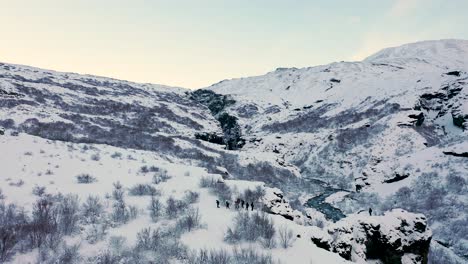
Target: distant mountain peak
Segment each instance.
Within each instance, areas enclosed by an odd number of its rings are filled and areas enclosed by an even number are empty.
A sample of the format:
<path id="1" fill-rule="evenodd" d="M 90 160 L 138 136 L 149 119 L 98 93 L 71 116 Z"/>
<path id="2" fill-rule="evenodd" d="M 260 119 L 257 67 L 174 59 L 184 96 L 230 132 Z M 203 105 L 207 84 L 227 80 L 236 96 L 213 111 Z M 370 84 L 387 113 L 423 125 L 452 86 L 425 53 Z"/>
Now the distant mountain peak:
<path id="1" fill-rule="evenodd" d="M 424 60 L 433 63 L 437 63 L 446 64 L 448 60 L 456 65 L 453 66 L 468 68 L 468 40 L 452 39 L 444 39 L 442 40 L 433 40 L 423 41 L 401 45 L 401 46 L 386 48 L 364 59 L 365 62 L 372 62 L 407 59 L 415 59 Z"/>

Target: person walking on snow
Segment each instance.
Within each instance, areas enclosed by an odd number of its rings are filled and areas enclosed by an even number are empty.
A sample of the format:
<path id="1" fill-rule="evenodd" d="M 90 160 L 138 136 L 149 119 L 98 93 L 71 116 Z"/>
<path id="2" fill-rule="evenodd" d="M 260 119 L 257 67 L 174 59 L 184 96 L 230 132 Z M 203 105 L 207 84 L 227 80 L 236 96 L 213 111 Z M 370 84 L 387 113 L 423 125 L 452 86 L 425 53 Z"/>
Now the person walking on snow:
<path id="1" fill-rule="evenodd" d="M 372 216 L 372 210 L 373 209 L 369 208 L 369 215 Z"/>
<path id="2" fill-rule="evenodd" d="M 230 205 L 229 201 L 226 201 L 226 207 L 228 210 Z"/>
<path id="3" fill-rule="evenodd" d="M 251 202 L 251 211 L 255 210 L 254 209 L 254 204 L 255 203 Z"/>
<path id="4" fill-rule="evenodd" d="M 241 207 L 244 208 L 244 204 L 245 204 L 244 200 L 241 200 Z"/>
<path id="5" fill-rule="evenodd" d="M 240 199 L 237 199 L 235 203 L 235 209 L 239 209 Z"/>
<path id="6" fill-rule="evenodd" d="M 219 204 L 220 204 L 219 200 L 216 200 L 217 208 L 220 208 Z"/>

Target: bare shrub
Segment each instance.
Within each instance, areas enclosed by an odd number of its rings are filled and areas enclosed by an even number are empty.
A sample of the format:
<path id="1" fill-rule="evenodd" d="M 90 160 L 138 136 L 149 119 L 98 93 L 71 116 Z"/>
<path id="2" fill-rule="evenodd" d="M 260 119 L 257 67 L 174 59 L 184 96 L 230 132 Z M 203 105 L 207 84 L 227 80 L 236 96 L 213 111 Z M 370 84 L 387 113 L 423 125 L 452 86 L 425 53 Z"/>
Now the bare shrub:
<path id="1" fill-rule="evenodd" d="M 199 186 L 202 188 L 210 188 L 215 185 L 217 181 L 212 177 L 202 177 L 200 180 Z"/>
<path id="2" fill-rule="evenodd" d="M 155 222 L 161 217 L 162 205 L 159 200 L 154 196 L 152 196 L 151 199 L 150 206 L 149 204 L 148 210 L 150 211 L 150 215 L 153 221 Z"/>
<path id="3" fill-rule="evenodd" d="M 68 264 L 81 263 L 82 258 L 81 257 L 79 253 L 79 249 L 80 245 L 78 244 L 71 245 L 69 246 L 65 243 L 63 243 L 58 253 L 57 257 L 53 258 L 47 262 L 51 264 L 53 263 Z"/>
<path id="4" fill-rule="evenodd" d="M 294 235 L 292 230 L 290 229 L 285 225 L 283 225 L 278 231 L 280 245 L 285 249 L 286 249 L 292 245 Z"/>
<path id="5" fill-rule="evenodd" d="M 167 217 L 171 219 L 173 219 L 177 217 L 181 212 L 188 208 L 188 204 L 184 201 L 174 199 L 171 195 L 166 201 L 166 205 L 165 212 Z"/>
<path id="6" fill-rule="evenodd" d="M 152 186 L 148 184 L 138 184 L 130 188 L 129 193 L 131 195 L 136 196 L 140 196 L 151 195 L 149 196 L 159 195 L 159 192 Z"/>
<path id="7" fill-rule="evenodd" d="M 8 260 L 15 252 L 15 248 L 20 241 L 25 238 L 26 235 L 25 228 L 28 220 L 24 212 L 17 207 L 13 204 L 5 205 L 4 203 L 0 203 L 0 262 L 4 262 Z"/>
<path id="8" fill-rule="evenodd" d="M 112 194 L 113 199 L 114 199 L 112 215 L 112 220 L 116 223 L 127 223 L 130 218 L 130 213 L 124 199 L 124 193 L 123 186 L 118 182 L 114 184 L 114 188 Z"/>
<path id="9" fill-rule="evenodd" d="M 117 159 L 121 159 L 122 157 L 122 153 L 118 152 L 114 152 L 111 156 L 111 158 Z"/>
<path id="10" fill-rule="evenodd" d="M 95 161 L 99 161 L 101 158 L 99 153 L 94 153 L 96 154 L 91 155 L 91 160 Z"/>
<path id="11" fill-rule="evenodd" d="M 189 232 L 196 228 L 200 226 L 201 218 L 198 208 L 194 209 L 191 209 L 183 216 L 177 220 L 177 224 L 176 225 L 177 229 L 181 230 L 182 231 L 187 231 Z"/>
<path id="12" fill-rule="evenodd" d="M 200 181 L 200 187 L 205 188 L 209 188 L 211 193 L 212 193 L 217 196 L 220 200 L 231 200 L 232 195 L 232 191 L 229 186 L 224 183 L 223 181 L 219 181 L 211 177 L 202 177 Z"/>
<path id="13" fill-rule="evenodd" d="M 199 193 L 194 191 L 187 191 L 184 197 L 184 201 L 185 201 L 190 204 L 193 204 L 198 202 L 199 200 Z"/>
<path id="14" fill-rule="evenodd" d="M 27 226 L 26 231 L 28 234 L 28 241 L 31 248 L 40 247 L 51 240 L 60 240 L 56 238 L 58 231 L 58 215 L 56 207 L 54 205 L 54 201 L 51 196 L 46 196 L 38 199 L 36 203 L 33 205 L 32 216 L 32 220 Z"/>
<path id="15" fill-rule="evenodd" d="M 237 243 L 241 241 L 245 241 L 252 242 L 260 240 L 263 246 L 268 248 L 272 248 L 275 246 L 275 242 L 274 238 L 276 231 L 273 222 L 266 213 L 261 212 L 257 212 L 250 214 L 247 212 L 239 212 L 234 219 L 234 226 L 229 228 L 228 229 L 225 235 L 225 241 L 232 243 Z"/>
<path id="16" fill-rule="evenodd" d="M 261 264 L 269 264 L 280 263 L 278 262 L 274 261 L 271 255 L 269 254 L 265 254 L 258 252 L 255 248 L 249 247 L 251 248 L 234 248 L 233 253 L 233 257 L 234 263 L 240 263 Z"/>
<path id="17" fill-rule="evenodd" d="M 19 187 L 23 186 L 25 182 L 21 179 L 16 182 L 10 182 L 9 185 L 12 186 Z"/>
<path id="18" fill-rule="evenodd" d="M 76 176 L 77 182 L 81 184 L 89 184 L 97 181 L 98 180 L 94 177 L 88 174 L 81 174 Z"/>
<path id="19" fill-rule="evenodd" d="M 94 224 L 98 223 L 102 216 L 103 212 L 103 206 L 98 196 L 88 196 L 88 197 L 84 203 L 83 203 L 81 211 L 82 217 L 82 221 L 86 224 Z"/>
<path id="20" fill-rule="evenodd" d="M 153 182 L 154 184 L 158 184 L 162 182 L 165 182 L 171 178 L 172 178 L 165 169 L 161 169 L 153 175 Z"/>
<path id="21" fill-rule="evenodd" d="M 33 187 L 32 194 L 37 196 L 41 196 L 45 194 L 46 187 L 44 186 L 39 186 L 35 185 L 37 186 Z"/>
<path id="22" fill-rule="evenodd" d="M 65 235 L 69 235 L 73 233 L 77 228 L 77 224 L 79 220 L 79 200 L 77 195 L 68 194 L 64 196 L 60 194 L 57 198 L 58 202 L 57 204 L 58 224 L 59 231 L 60 231 Z"/>
<path id="23" fill-rule="evenodd" d="M 213 250 L 209 251 L 205 249 L 200 250 L 189 254 L 185 263 L 196 264 L 229 264 L 233 263 L 240 264 L 270 264 L 279 263 L 278 261 L 274 261 L 270 254 L 263 254 L 259 252 L 253 248 L 235 248 L 231 253 L 225 249 Z"/>
<path id="24" fill-rule="evenodd" d="M 265 194 L 265 190 L 260 186 L 258 186 L 253 190 L 249 188 L 248 189 L 247 188 L 241 196 L 245 201 L 251 201 L 255 202 L 260 200 Z"/>

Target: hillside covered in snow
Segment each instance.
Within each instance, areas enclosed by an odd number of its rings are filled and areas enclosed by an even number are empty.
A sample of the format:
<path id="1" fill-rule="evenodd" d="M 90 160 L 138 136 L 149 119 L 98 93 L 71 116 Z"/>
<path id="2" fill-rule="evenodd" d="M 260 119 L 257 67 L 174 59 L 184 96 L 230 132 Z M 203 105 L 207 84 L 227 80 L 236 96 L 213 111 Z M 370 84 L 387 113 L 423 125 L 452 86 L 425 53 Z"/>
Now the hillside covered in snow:
<path id="1" fill-rule="evenodd" d="M 307 68 L 279 68 L 264 75 L 223 81 L 196 91 L 160 85 L 141 84 L 101 77 L 57 72 L 19 65 L 0 64 L 0 250 L 0 262 L 15 263 L 388 263 L 468 263 L 468 215 L 465 211 L 468 201 L 468 40 L 441 40 L 420 42 L 382 50 L 360 62 L 339 62 Z"/>

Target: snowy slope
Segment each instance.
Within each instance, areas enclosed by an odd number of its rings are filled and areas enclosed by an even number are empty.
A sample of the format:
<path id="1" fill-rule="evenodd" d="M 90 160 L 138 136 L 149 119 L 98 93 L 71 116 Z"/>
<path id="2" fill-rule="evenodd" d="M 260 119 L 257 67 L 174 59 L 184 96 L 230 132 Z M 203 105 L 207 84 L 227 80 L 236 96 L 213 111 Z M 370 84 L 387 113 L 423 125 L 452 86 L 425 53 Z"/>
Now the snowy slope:
<path id="1" fill-rule="evenodd" d="M 414 43 L 386 49 L 360 62 L 339 62 L 308 68 L 280 68 L 264 75 L 223 81 L 206 88 L 214 93 L 215 105 L 194 99 L 196 92 L 185 89 L 149 84 L 141 84 L 101 77 L 57 72 L 18 65 L 0 63 L 0 164 L 3 169 L 0 175 L 0 200 L 20 206 L 31 212 L 42 186 L 48 195 L 77 194 L 82 203 L 90 193 L 101 197 L 108 217 L 113 212 L 113 182 L 120 181 L 124 187 L 127 205 L 137 207 L 138 217 L 123 224 L 103 221 L 111 226 L 98 242 L 90 242 L 87 236 L 89 225 L 80 223 L 81 230 L 63 240 L 70 244 L 80 243 L 79 253 L 93 263 L 94 257 L 119 244 L 113 255 L 128 258 L 138 239 L 137 233 L 145 227 L 169 229 L 182 218 L 152 221 L 148 211 L 150 196 L 129 196 L 132 186 L 140 183 L 155 186 L 160 192 L 160 199 L 163 205 L 170 196 L 180 200 L 191 190 L 199 193 L 199 200 L 187 209 L 181 217 L 198 207 L 202 224 L 199 228 L 178 235 L 172 247 L 181 243 L 191 250 L 206 249 L 235 251 L 238 246 L 253 248 L 285 263 L 346 263 L 342 257 L 317 247 L 307 239 L 315 230 L 336 226 L 332 222 L 349 215 L 339 223 L 349 223 L 342 229 L 352 228 L 352 216 L 372 206 L 377 214 L 401 207 L 408 211 L 425 214 L 434 234 L 432 248 L 458 259 L 466 260 L 466 233 L 457 229 L 468 221 L 465 213 L 468 175 L 468 40 L 443 40 Z M 202 177 L 211 177 L 233 189 L 230 200 L 240 196 L 246 188 L 264 187 L 267 195 L 256 201 L 256 209 L 268 211 L 276 227 L 288 226 L 296 237 L 288 249 L 265 247 L 263 242 L 243 242 L 236 246 L 225 241 L 226 232 L 237 216 L 234 210 L 218 209 L 213 202 L 224 194 L 218 190 L 199 188 Z M 222 144 L 230 134 L 225 131 L 235 121 L 233 130 L 245 140 L 245 145 L 235 150 L 226 150 Z M 41 249 L 17 253 L 11 261 L 18 263 L 33 261 L 42 256 Z M 167 181 L 154 183 L 151 165 L 166 170 L 171 177 Z M 91 184 L 78 184 L 76 175 L 89 174 L 97 179 Z M 213 140 L 216 144 L 200 140 L 200 133 Z M 365 259 L 365 250 L 360 246 L 360 260 Z M 126 243 L 118 242 L 118 236 L 125 237 Z M 385 231 L 393 235 L 397 226 Z M 155 254 L 147 252 L 143 255 L 149 258 Z M 227 123 L 220 118 L 227 113 Z"/>

